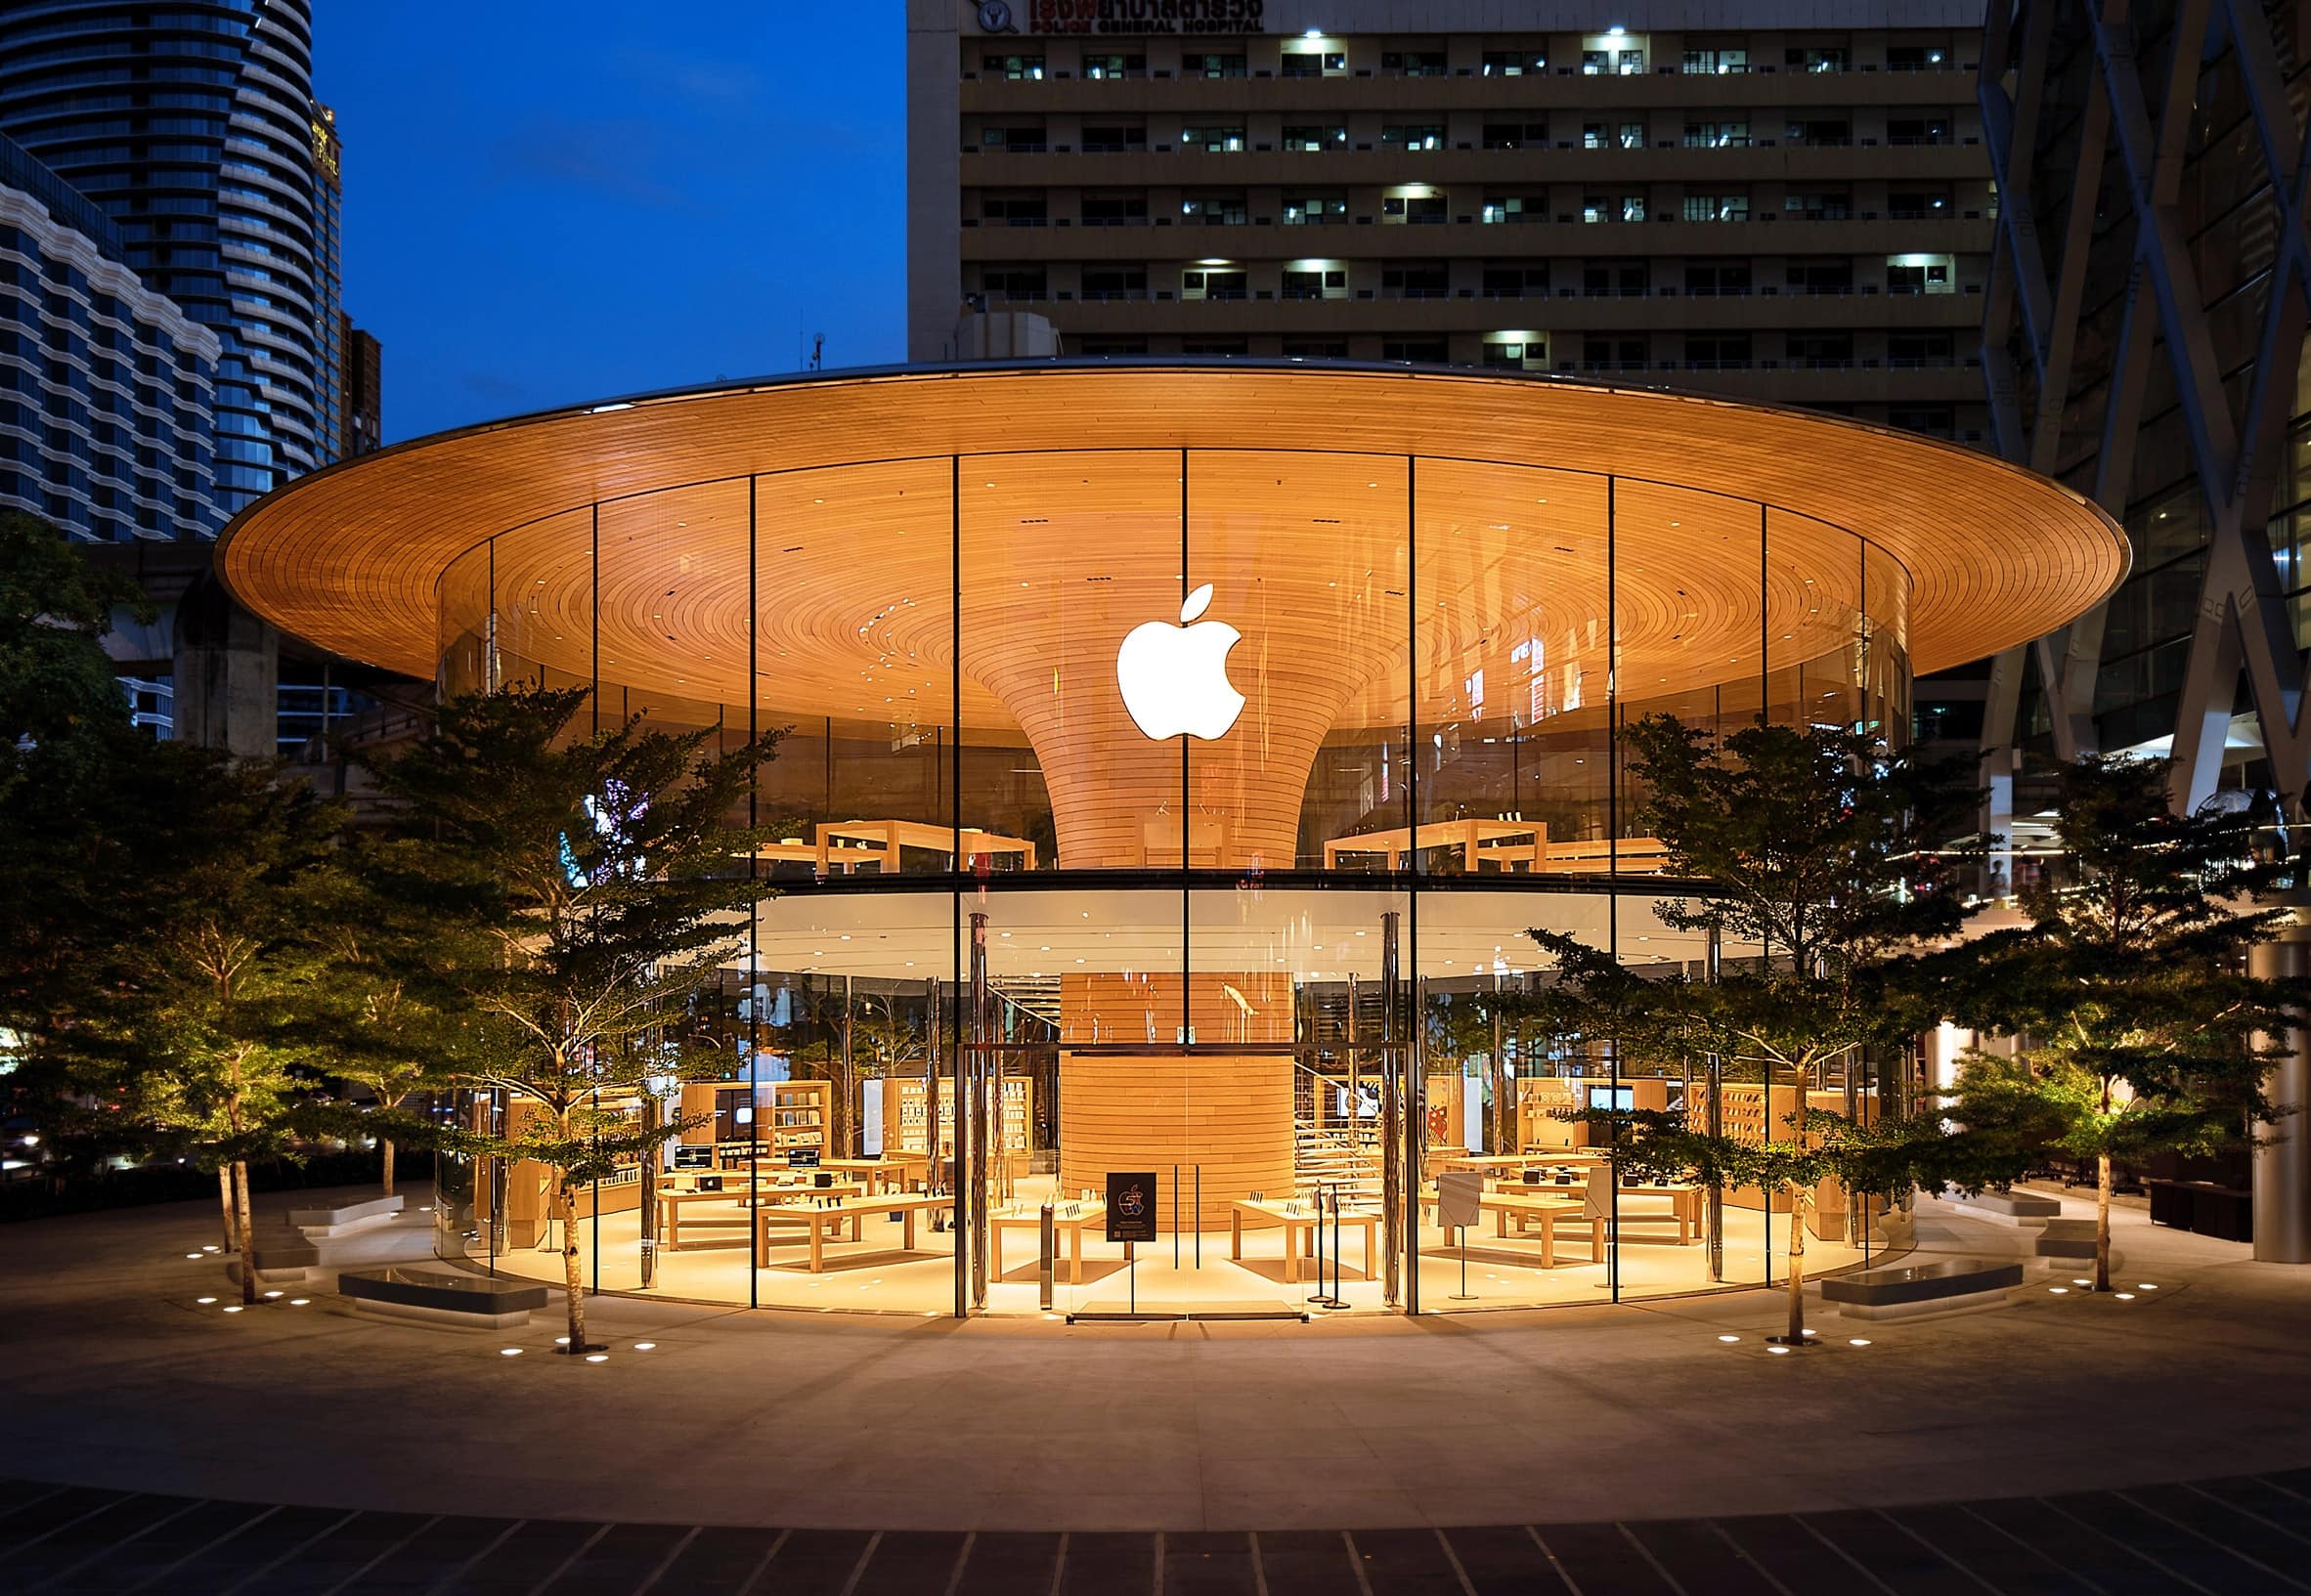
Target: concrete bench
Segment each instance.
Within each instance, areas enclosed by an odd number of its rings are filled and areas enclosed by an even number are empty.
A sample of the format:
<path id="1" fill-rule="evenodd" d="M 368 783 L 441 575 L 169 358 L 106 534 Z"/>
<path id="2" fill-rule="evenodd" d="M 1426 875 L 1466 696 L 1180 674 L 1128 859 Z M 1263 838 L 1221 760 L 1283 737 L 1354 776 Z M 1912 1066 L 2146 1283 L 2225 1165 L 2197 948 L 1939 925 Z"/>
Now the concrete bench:
<path id="1" fill-rule="evenodd" d="M 2092 1261 L 2096 1248 L 2096 1226 L 2092 1220 L 2050 1220 L 2033 1240 L 2035 1256 L 2070 1261 Z"/>
<path id="2" fill-rule="evenodd" d="M 288 1214 L 288 1223 L 314 1241 L 390 1221 L 402 1211 L 404 1198 L 399 1194 L 324 1207 L 291 1208 Z"/>
<path id="3" fill-rule="evenodd" d="M 467 1327 L 505 1328 L 527 1324 L 531 1312 L 546 1305 L 549 1288 L 538 1283 L 499 1279 L 439 1269 L 389 1266 L 344 1272 L 339 1275 L 338 1293 L 354 1301 L 358 1312 Z"/>
<path id="4" fill-rule="evenodd" d="M 1818 1287 L 1824 1302 L 1837 1304 L 1843 1316 L 1873 1319 L 1903 1317 L 2003 1302 L 2007 1293 L 2024 1282 L 2024 1265 L 2018 1260 L 1965 1258 L 1877 1269 L 1823 1279 Z"/>
<path id="5" fill-rule="evenodd" d="M 2063 1207 L 2058 1199 L 2028 1193 L 2007 1191 L 1985 1191 L 1976 1195 L 1957 1194 L 1950 1199 L 1955 1205 L 1981 1217 L 2019 1228 L 2036 1228 L 2061 1217 Z"/>

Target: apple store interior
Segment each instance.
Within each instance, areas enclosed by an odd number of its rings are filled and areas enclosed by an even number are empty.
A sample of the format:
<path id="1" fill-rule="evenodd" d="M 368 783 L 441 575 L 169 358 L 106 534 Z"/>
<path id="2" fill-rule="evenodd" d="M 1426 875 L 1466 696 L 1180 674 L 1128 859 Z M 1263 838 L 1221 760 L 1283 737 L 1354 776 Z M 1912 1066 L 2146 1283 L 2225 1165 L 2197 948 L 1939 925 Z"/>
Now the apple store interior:
<path id="1" fill-rule="evenodd" d="M 724 478 L 590 503 L 500 533 L 451 563 L 439 585 L 438 669 L 449 692 L 523 681 L 592 688 L 599 714 L 739 740 L 783 731 L 752 801 L 767 839 L 740 868 L 763 885 L 694 1026 L 706 1074 L 620 1107 L 667 1138 L 577 1196 L 582 1267 L 599 1288 L 719 1303 L 922 1315 L 1446 1311 L 1620 1300 L 1766 1283 L 1786 1270 L 1787 1196 L 1620 1176 L 1579 1111 L 1611 1106 L 1704 1111 L 1738 1135 L 1780 1136 L 1798 1090 L 1738 1058 L 1625 1074 L 1608 1041 L 1548 1034 L 1519 1003 L 1548 973 L 1533 928 L 1565 932 L 1663 971 L 1758 956 L 1665 927 L 1654 906 L 1684 895 L 1611 729 L 1658 712 L 1715 729 L 1769 718 L 1901 732 L 1908 722 L 1907 571 L 1847 528 L 1745 497 L 1610 474 L 1433 455 L 1260 449 L 1123 449 L 918 456 Z M 488 1163 L 445 1173 L 441 1250 L 511 1272 L 561 1278 L 547 1171 Z M 1865 1259 L 1882 1211 L 1846 1192 L 1821 1192 L 1806 1253 L 1809 1273 Z M 1813 1087 L 1813 1105 L 1866 1113 L 1902 1091 L 1904 1060 L 1869 1060 Z M 1109 1240 L 1116 1176 L 1131 1184 L 1142 1241 Z M 477 1093 L 457 1107 L 479 1126 L 524 1109 Z M 1453 1173 L 1478 1176 L 1475 1211 L 1439 1208 Z"/>

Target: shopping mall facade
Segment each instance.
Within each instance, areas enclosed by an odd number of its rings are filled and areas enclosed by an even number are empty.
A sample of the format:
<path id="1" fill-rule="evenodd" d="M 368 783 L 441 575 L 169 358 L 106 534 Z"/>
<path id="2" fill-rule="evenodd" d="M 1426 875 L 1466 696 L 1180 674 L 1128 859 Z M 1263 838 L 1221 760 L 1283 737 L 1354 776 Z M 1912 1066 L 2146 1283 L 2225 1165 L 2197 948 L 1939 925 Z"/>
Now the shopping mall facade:
<path id="1" fill-rule="evenodd" d="M 1339 366 L 1167 361 L 843 373 L 639 398 L 425 438 L 301 480 L 239 518 L 218 562 L 242 603 L 319 647 L 463 691 L 520 681 L 591 687 L 601 713 L 740 739 L 785 729 L 752 801 L 775 839 L 736 863 L 764 884 L 721 974 L 724 1079 L 669 1088 L 697 1128 L 579 1199 L 581 1252 L 600 1288 L 754 1305 L 909 1313 L 1301 1312 L 1312 1300 L 1412 1312 L 1612 1300 L 1766 1283 L 1785 1268 L 1781 1226 L 1759 1193 L 1621 1182 L 1566 1110 L 1600 1104 L 1690 1108 L 1758 1134 L 1795 1107 L 1793 1084 L 1690 1064 L 1674 1074 L 1623 1075 L 1611 1053 L 1527 1033 L 1484 1000 L 1546 976 L 1530 928 L 1562 930 L 1664 970 L 1757 956 L 1665 927 L 1655 906 L 1707 887 L 1673 879 L 1613 729 L 1658 712 L 1707 726 L 1835 723 L 1907 737 L 1911 676 L 2039 637 L 2104 597 L 2126 571 L 2124 536 L 2076 493 L 1977 453 L 1831 417 L 1542 378 Z M 540 1168 L 451 1170 L 438 1211 L 444 1255 L 558 1279 Z M 1884 1245 L 1882 1223 L 1858 1200 L 1822 1203 L 1807 1268 L 1844 1267 Z M 1910 1064 L 1889 1057 L 1815 1085 L 1817 1104 L 1864 1114 L 1903 1100 Z M 1110 1177 L 1140 1174 L 1155 1240 L 1107 1241 Z M 1434 1182 L 1458 1166 L 1485 1178 L 1477 1223 L 1444 1229 Z M 520 1112 L 476 1096 L 460 1113 Z"/>

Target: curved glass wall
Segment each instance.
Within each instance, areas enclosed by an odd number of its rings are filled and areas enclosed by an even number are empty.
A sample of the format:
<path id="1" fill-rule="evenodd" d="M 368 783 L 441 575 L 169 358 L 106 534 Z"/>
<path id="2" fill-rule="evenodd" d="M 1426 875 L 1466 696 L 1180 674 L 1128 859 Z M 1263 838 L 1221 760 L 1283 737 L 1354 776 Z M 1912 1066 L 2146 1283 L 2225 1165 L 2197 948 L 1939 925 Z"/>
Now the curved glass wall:
<path id="1" fill-rule="evenodd" d="M 1850 531 L 1773 507 L 1667 484 L 1483 460 L 1244 449 L 909 456 L 712 482 L 561 510 L 468 550 L 440 581 L 440 673 L 447 692 L 524 681 L 591 688 L 597 716 L 784 738 L 752 798 L 772 839 L 743 867 L 764 889 L 699 1031 L 719 1067 L 632 1111 L 696 1124 L 579 1204 L 582 1253 L 600 1287 L 722 1302 L 912 1313 L 1084 1313 L 1225 1303 L 1234 1311 L 1451 1310 L 1664 1296 L 1781 1278 L 1788 1222 L 1758 1192 L 1628 1184 L 1569 1113 L 1590 1106 L 1679 1107 L 1758 1135 L 1796 1109 L 1796 1087 L 1706 1058 L 1626 1072 L 1608 1040 L 1544 1035 L 1519 1018 L 1517 995 L 1548 979 L 1532 928 L 1561 930 L 1664 973 L 1759 956 L 1665 927 L 1653 905 L 1697 887 L 1669 881 L 1618 731 L 1654 712 L 1724 730 L 1757 719 L 1905 730 L 1907 572 Z M 444 1250 L 558 1279 L 535 1170 L 460 1170 L 441 1217 Z M 1876 1245 L 1866 1212 L 1829 1199 L 1806 1257 L 1810 1272 L 1858 1261 Z M 1142 1177 L 1156 1239 L 1129 1247 L 1105 1240 L 1110 1178 Z M 1457 1167 L 1486 1182 L 1474 1225 L 1441 1224 L 1436 1178 Z M 1876 1081 L 1859 1066 L 1815 1102 L 1868 1113 Z"/>

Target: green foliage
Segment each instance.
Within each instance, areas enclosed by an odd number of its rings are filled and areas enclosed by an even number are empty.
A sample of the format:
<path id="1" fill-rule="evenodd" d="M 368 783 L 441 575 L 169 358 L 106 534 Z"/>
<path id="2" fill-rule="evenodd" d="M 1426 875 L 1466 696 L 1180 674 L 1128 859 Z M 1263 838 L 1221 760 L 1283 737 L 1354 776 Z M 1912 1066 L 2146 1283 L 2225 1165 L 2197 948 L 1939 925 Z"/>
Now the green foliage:
<path id="1" fill-rule="evenodd" d="M 116 607 L 149 616 L 152 609 L 132 582 L 95 571 L 58 529 L 22 511 L 0 511 L 0 800 L 25 779 L 85 755 L 78 744 L 85 734 L 128 729 L 125 706 L 113 668 L 100 644 Z"/>
<path id="2" fill-rule="evenodd" d="M 727 818 L 741 809 L 754 767 L 773 754 L 776 733 L 723 754 L 707 752 L 708 733 L 669 734 L 632 720 L 584 736 L 573 729 L 588 701 L 585 691 L 518 688 L 447 700 L 423 742 L 374 765 L 381 794 L 398 811 L 392 836 L 365 858 L 365 885 L 420 933 L 406 943 L 389 928 L 381 938 L 380 974 L 406 977 L 394 998 L 420 1011 L 414 1026 L 463 1080 L 502 1090 L 535 1113 L 513 1115 L 501 1137 L 459 1133 L 469 1149 L 544 1162 L 575 1181 L 653 1137 L 614 1130 L 593 1104 L 641 1093 L 650 1078 L 689 1078 L 711 1070 L 686 1044 L 685 1010 L 729 951 L 758 887 L 732 862 L 748 856 L 757 835 Z"/>
<path id="3" fill-rule="evenodd" d="M 2292 911 L 2265 899 L 2290 866 L 2253 858 L 2250 818 L 2212 810 L 2179 817 L 2168 806 L 2161 767 L 2152 762 L 2099 758 L 2081 760 L 2062 773 L 2055 817 L 2071 868 L 2023 896 L 2031 924 L 1983 938 L 1949 995 L 1956 1018 L 1979 1031 L 2015 1040 L 2012 1057 L 1978 1052 L 1962 1068 L 1952 1112 L 1982 1135 L 2001 1138 L 2025 1154 L 2057 1151 L 2084 1159 L 2138 1159 L 2164 1152 L 2195 1155 L 2236 1143 L 2272 1109 L 2261 1085 L 2277 1055 L 2258 1039 L 2288 1029 L 2290 1011 L 2311 999 L 2311 983 L 2247 975 L 2245 953 L 2282 930 Z"/>

